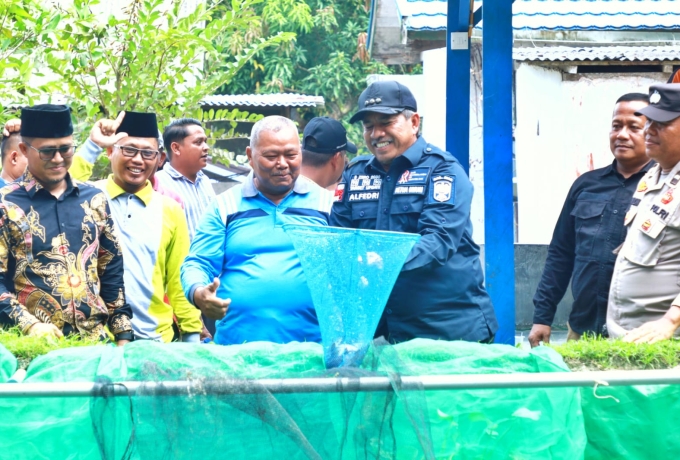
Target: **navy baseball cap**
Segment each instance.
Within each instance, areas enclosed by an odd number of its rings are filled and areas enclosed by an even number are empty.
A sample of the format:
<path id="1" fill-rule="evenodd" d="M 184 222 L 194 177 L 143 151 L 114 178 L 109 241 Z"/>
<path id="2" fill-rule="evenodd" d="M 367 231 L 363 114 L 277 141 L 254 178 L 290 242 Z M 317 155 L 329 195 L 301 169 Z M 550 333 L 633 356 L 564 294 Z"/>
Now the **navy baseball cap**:
<path id="1" fill-rule="evenodd" d="M 672 83 L 670 84 L 659 84 L 650 86 L 649 91 L 649 105 L 635 113 L 640 114 L 645 116 L 650 120 L 663 123 L 668 122 L 680 117 L 680 83 Z"/>
<path id="2" fill-rule="evenodd" d="M 373 112 L 391 115 L 398 114 L 405 110 L 417 111 L 417 104 L 415 98 L 407 86 L 395 81 L 379 81 L 373 83 L 365 90 L 361 94 L 359 98 L 359 106 L 360 110 L 351 117 L 350 123 L 362 120 L 367 113 Z"/>
<path id="3" fill-rule="evenodd" d="M 339 151 L 346 151 L 353 154 L 358 152 L 358 150 L 355 144 L 347 140 L 347 134 L 345 129 L 340 122 L 328 117 L 317 117 L 310 120 L 303 131 L 302 149 L 310 152 L 332 154 Z"/>

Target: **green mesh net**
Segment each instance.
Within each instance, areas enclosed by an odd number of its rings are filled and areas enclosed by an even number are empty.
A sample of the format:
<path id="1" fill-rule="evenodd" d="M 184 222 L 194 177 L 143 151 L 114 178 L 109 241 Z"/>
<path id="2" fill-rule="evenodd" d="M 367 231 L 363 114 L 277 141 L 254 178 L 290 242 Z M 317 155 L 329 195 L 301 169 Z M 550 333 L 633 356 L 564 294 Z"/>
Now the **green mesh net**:
<path id="1" fill-rule="evenodd" d="M 585 388 L 581 390 L 585 426 L 588 436 L 586 459 L 601 460 L 618 458 L 629 460 L 666 459 L 680 459 L 680 438 L 676 424 L 676 414 L 680 413 L 680 385 L 650 385 L 607 387 L 602 385 L 595 388 Z"/>
<path id="2" fill-rule="evenodd" d="M 0 344 L 0 383 L 4 383 L 16 372 L 17 366 L 17 360 L 4 346 Z"/>
<path id="3" fill-rule="evenodd" d="M 290 236 L 303 267 L 319 322 L 324 350 L 324 360 L 328 368 L 359 365 L 373 339 L 376 329 L 395 282 L 411 249 L 421 236 L 416 234 L 337 228 L 333 227 L 285 225 L 284 229 Z"/>
<path id="4" fill-rule="evenodd" d="M 566 372 L 560 357 L 550 349 L 525 351 L 506 346 L 422 340 L 393 345 L 379 342 L 372 344 L 360 368 L 325 369 L 321 345 L 308 343 L 275 344 L 255 343 L 227 347 L 185 344 L 161 344 L 137 341 L 122 348 L 103 346 L 57 350 L 32 362 L 25 382 L 97 382 L 93 395 L 78 397 L 0 398 L 0 413 L 12 415 L 0 418 L 0 434 L 4 452 L 12 452 L 12 459 L 272 459 L 425 459 L 444 458 L 483 459 L 577 459 L 583 456 L 586 440 L 578 388 L 430 391 L 402 388 L 401 377 L 411 375 L 532 372 Z M 281 393 L 268 391 L 261 379 L 292 379 L 345 376 L 350 383 L 361 377 L 388 376 L 393 391 L 342 391 Z M 191 391 L 169 391 L 173 383 L 191 381 Z M 137 392 L 126 394 L 123 382 L 142 382 Z"/>

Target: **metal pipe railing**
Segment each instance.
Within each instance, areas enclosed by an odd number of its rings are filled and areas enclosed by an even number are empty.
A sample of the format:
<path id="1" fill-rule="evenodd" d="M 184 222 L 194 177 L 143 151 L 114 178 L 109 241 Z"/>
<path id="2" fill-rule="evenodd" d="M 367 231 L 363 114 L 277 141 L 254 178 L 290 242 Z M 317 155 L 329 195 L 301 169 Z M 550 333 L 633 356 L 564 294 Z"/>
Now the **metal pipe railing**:
<path id="1" fill-rule="evenodd" d="M 439 376 L 402 376 L 398 381 L 384 376 L 364 377 L 334 377 L 243 380 L 239 379 L 197 380 L 158 382 L 143 382 L 135 381 L 108 383 L 74 382 L 32 383 L 12 383 L 0 384 L 0 398 L 49 397 L 85 397 L 101 395 L 114 396 L 125 396 L 138 394 L 179 395 L 206 394 L 204 395 L 314 393 L 353 392 L 376 392 L 393 391 L 395 385 L 400 391 L 421 390 L 427 391 L 452 390 L 575 387 L 650 385 L 669 385 L 680 384 L 680 369 L 667 370 L 583 372 L 443 375 Z"/>

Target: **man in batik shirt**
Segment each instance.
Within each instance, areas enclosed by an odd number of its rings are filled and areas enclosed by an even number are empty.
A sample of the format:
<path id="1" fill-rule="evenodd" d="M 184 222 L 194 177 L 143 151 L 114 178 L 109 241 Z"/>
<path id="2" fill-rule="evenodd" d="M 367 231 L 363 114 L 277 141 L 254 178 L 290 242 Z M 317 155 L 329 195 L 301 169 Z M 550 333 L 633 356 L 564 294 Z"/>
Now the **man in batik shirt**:
<path id="1" fill-rule="evenodd" d="M 118 240 L 113 231 L 113 222 L 105 195 L 101 190 L 72 179 L 68 172 L 75 149 L 70 109 L 65 106 L 46 104 L 23 109 L 21 116 L 21 142 L 19 146 L 28 161 L 27 171 L 19 180 L 0 189 L 0 323 L 18 326 L 25 334 L 59 336 L 72 334 L 101 339 L 107 338 L 106 325 L 120 346 L 133 339 L 131 321 L 132 311 L 125 298 L 123 276 L 123 260 Z"/>

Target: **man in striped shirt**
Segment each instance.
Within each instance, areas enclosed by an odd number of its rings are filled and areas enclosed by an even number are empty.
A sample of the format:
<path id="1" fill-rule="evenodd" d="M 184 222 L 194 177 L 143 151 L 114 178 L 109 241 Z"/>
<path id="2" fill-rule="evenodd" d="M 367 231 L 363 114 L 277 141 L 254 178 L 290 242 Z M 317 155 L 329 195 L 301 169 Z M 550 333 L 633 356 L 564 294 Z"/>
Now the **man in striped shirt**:
<path id="1" fill-rule="evenodd" d="M 211 201 L 216 197 L 209 179 L 201 170 L 207 165 L 208 152 L 207 137 L 200 120 L 184 118 L 172 122 L 165 129 L 163 135 L 164 145 L 169 158 L 169 164 L 165 164 L 164 168 L 155 175 L 161 186 L 174 192 L 180 196 L 183 202 L 190 238 L 193 239 L 198 222 Z"/>

